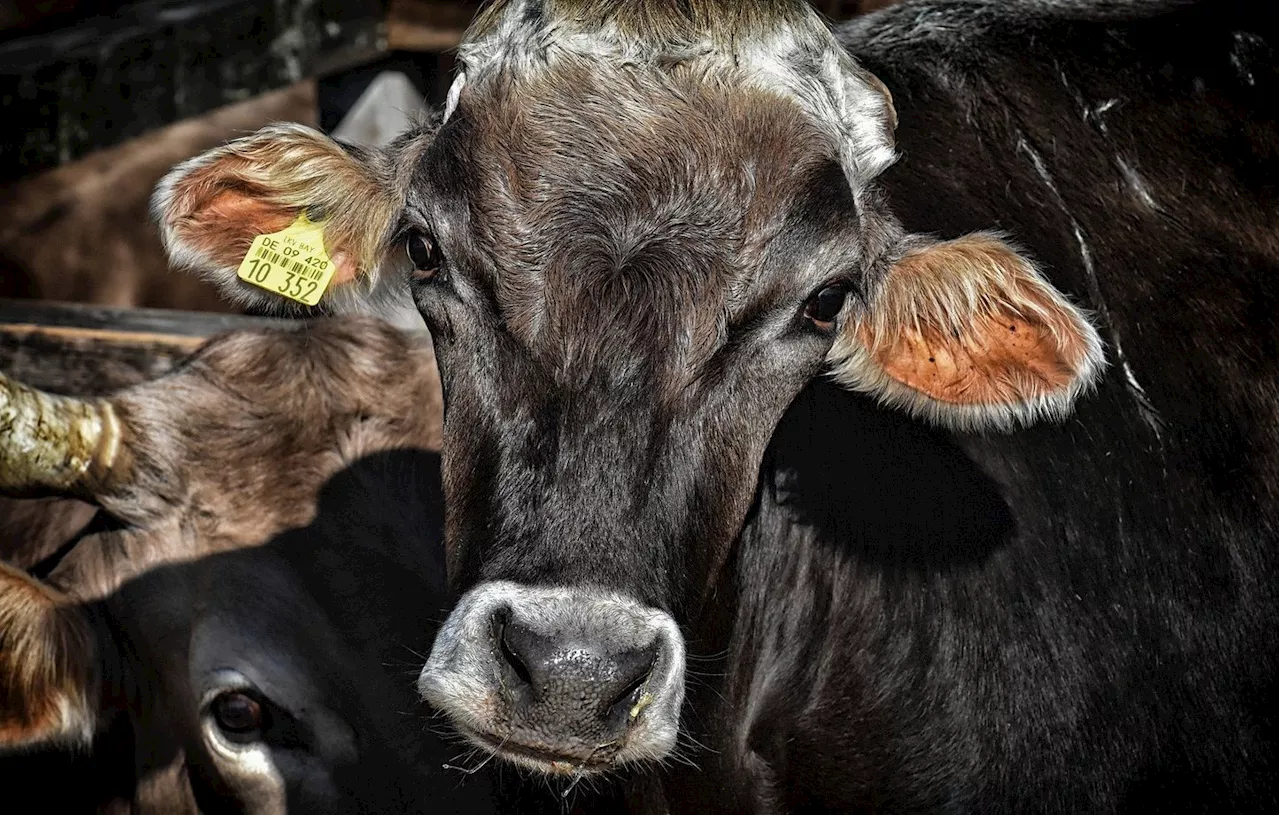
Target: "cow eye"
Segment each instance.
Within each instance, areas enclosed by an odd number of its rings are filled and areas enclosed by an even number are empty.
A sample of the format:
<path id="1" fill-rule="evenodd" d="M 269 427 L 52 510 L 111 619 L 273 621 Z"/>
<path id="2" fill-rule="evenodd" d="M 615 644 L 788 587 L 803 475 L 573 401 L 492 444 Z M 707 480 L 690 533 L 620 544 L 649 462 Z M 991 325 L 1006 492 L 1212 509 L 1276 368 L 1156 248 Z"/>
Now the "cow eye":
<path id="1" fill-rule="evenodd" d="M 824 331 L 828 331 L 833 327 L 835 319 L 843 308 L 848 292 L 848 287 L 843 284 L 835 284 L 823 288 L 810 298 L 805 307 L 804 314 L 816 327 Z"/>
<path id="2" fill-rule="evenodd" d="M 212 711 L 214 719 L 220 729 L 226 734 L 241 738 L 255 735 L 263 729 L 265 722 L 265 714 L 262 704 L 244 692 L 227 692 L 218 696 L 212 703 Z"/>
<path id="3" fill-rule="evenodd" d="M 430 280 L 436 276 L 441 266 L 441 257 L 435 242 L 431 237 L 421 233 L 414 233 L 407 236 L 405 245 L 406 253 L 413 266 L 415 278 L 421 280 Z"/>

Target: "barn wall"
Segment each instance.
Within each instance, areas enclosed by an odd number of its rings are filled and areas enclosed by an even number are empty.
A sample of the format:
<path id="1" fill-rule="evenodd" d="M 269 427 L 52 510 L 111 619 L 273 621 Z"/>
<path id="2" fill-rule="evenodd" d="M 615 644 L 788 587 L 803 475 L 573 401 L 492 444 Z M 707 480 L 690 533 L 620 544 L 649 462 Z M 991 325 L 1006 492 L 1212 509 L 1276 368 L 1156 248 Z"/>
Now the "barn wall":
<path id="1" fill-rule="evenodd" d="M 148 212 L 149 197 L 155 184 L 174 164 L 273 121 L 317 122 L 315 81 L 306 82 L 179 123 L 0 188 L 0 297 L 42 299 L 110 305 L 224 311 L 228 309 L 214 289 L 191 275 L 169 273 L 157 232 Z"/>

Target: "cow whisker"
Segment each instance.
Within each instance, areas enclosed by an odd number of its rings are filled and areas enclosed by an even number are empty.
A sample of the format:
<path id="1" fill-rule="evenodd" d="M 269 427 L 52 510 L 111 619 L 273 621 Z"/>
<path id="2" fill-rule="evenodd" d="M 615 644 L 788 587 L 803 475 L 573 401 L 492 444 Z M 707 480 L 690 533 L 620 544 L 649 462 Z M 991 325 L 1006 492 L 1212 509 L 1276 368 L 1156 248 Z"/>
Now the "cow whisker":
<path id="1" fill-rule="evenodd" d="M 721 660 L 728 655 L 730 649 L 726 648 L 714 653 L 703 655 L 698 655 L 690 653 L 686 653 L 685 658 L 689 661 L 705 662 Z"/>
<path id="2" fill-rule="evenodd" d="M 678 733 L 677 744 L 678 747 L 681 740 L 686 741 L 698 749 L 715 754 L 719 754 L 719 751 L 709 747 L 701 742 L 686 730 L 682 728 Z"/>
<path id="3" fill-rule="evenodd" d="M 560 796 L 562 800 L 567 799 L 572 791 L 585 776 L 580 769 L 574 773 L 574 779 L 562 792 Z"/>
<path id="4" fill-rule="evenodd" d="M 402 647 L 419 660 L 426 662 L 429 658 L 429 657 L 406 645 L 400 645 Z"/>
<path id="5" fill-rule="evenodd" d="M 472 768 L 468 768 L 461 766 L 446 763 L 442 765 L 444 769 L 450 769 L 457 770 L 467 775 L 473 775 L 489 763 L 498 753 L 502 746 L 507 742 L 505 738 L 496 748 L 489 750 L 487 755 L 479 764 Z M 479 751 L 479 748 L 474 748 L 461 760 L 464 762 L 468 760 Z"/>

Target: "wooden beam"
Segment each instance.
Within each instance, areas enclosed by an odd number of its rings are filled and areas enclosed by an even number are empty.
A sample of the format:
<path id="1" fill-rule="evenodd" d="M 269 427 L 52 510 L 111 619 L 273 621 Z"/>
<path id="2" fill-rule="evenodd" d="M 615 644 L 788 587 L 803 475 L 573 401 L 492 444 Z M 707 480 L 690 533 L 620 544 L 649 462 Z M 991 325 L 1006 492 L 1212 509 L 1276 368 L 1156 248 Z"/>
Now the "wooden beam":
<path id="1" fill-rule="evenodd" d="M 389 50 L 440 52 L 455 48 L 479 6 L 478 0 L 390 0 L 387 24 L 387 37 Z"/>
<path id="2" fill-rule="evenodd" d="M 101 395 L 160 376 L 191 354 L 208 338 L 221 332 L 276 327 L 305 330 L 306 321 L 159 309 L 134 309 L 0 299 L 0 373 L 49 392 L 81 396 Z M 430 344 L 430 335 L 425 330 L 406 332 L 413 342 Z"/>
<path id="3" fill-rule="evenodd" d="M 222 331 L 260 327 L 281 321 L 230 315 L 150 309 L 122 309 L 79 305 L 0 300 L 0 373 L 50 392 L 81 396 L 102 395 L 160 376 L 198 348 L 207 337 Z"/>
<path id="4" fill-rule="evenodd" d="M 0 297 L 0 324 L 89 329 L 102 329 L 119 332 L 204 337 L 223 331 L 282 324 L 293 324 L 294 321 L 229 314 L 145 308 L 122 308 L 74 303 L 5 299 Z"/>

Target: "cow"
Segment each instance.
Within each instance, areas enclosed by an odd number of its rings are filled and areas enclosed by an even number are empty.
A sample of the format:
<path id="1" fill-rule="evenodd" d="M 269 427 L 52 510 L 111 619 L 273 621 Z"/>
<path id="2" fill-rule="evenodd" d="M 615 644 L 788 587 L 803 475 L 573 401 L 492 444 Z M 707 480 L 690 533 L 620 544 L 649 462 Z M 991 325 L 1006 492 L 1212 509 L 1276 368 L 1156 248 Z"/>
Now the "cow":
<path id="1" fill-rule="evenodd" d="M 15 496 L 64 496 L 95 504 L 99 511 L 84 532 L 28 570 L 0 564 L 0 773 L 11 801 L 23 794 L 47 811 L 213 812 L 489 812 L 496 806 L 482 773 L 464 787 L 441 766 L 463 753 L 421 718 L 413 683 L 446 603 L 442 542 L 438 382 L 430 348 L 380 321 L 351 319 L 229 333 L 213 339 L 169 374 L 103 398 L 56 397 L 0 376 L 0 491 Z"/>
<path id="2" fill-rule="evenodd" d="M 442 459 L 449 580 L 459 594 L 418 679 L 421 693 L 471 743 L 576 795 L 623 787 L 655 812 L 1270 811 L 1276 807 L 1276 82 L 1274 25 L 1248 7 L 1186 2 L 907 2 L 830 31 L 802 2 L 500 0 L 482 11 L 459 48 L 457 76 L 441 114 L 382 150 L 351 149 L 303 127 L 271 127 L 180 165 L 158 186 L 152 205 L 171 258 L 253 308 L 290 315 L 308 311 L 236 277 L 252 242 L 307 217 L 320 222 L 334 277 L 318 309 L 334 314 L 411 296 L 432 333 L 445 398 Z"/>

